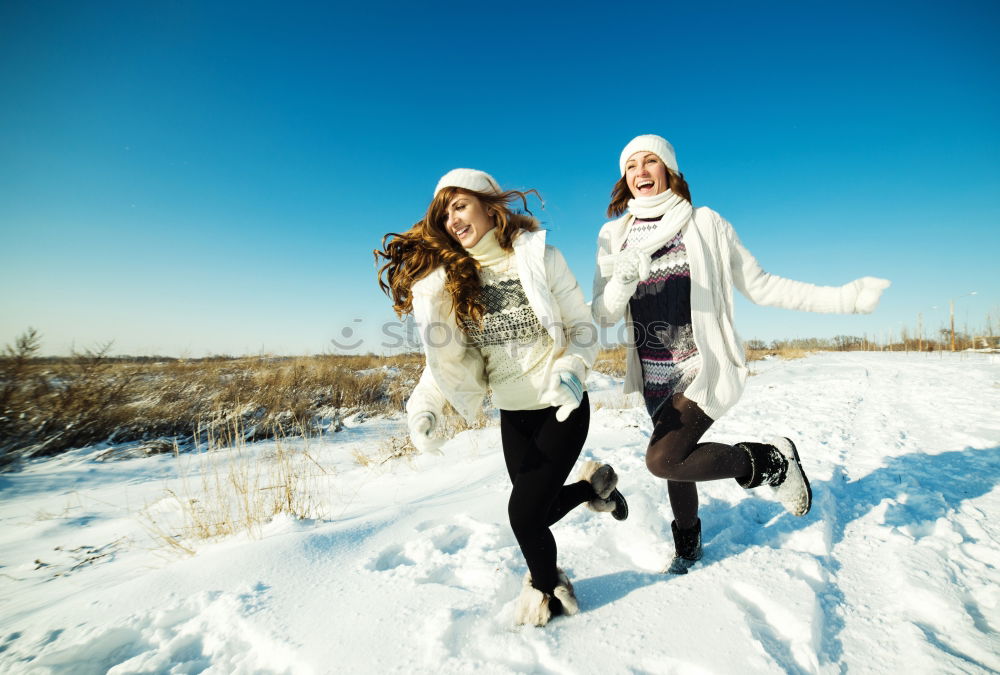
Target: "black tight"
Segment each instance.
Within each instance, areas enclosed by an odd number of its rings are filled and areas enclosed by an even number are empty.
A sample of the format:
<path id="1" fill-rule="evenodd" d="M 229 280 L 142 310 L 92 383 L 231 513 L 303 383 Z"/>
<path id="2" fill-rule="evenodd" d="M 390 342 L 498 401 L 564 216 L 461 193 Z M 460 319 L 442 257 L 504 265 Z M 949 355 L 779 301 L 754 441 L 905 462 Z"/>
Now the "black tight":
<path id="1" fill-rule="evenodd" d="M 549 527 L 582 503 L 596 497 L 590 482 L 582 481 L 569 485 L 563 485 L 579 456 L 588 432 L 590 415 L 589 400 L 585 392 L 581 405 L 562 423 L 555 419 L 556 408 L 551 407 L 539 410 L 501 411 L 500 424 L 505 461 L 513 486 L 508 506 L 510 524 L 524 556 L 535 588 L 551 594 L 557 582 L 556 561 L 556 544 Z"/>
<path id="2" fill-rule="evenodd" d="M 681 394 L 675 394 L 671 400 L 660 408 L 656 417 L 646 456 L 647 468 L 656 476 L 668 480 L 668 494 L 677 525 L 683 530 L 692 527 L 697 523 L 698 501 L 696 482 L 747 476 L 751 470 L 749 459 L 743 450 L 719 443 L 697 443 L 714 421 L 695 403 Z"/>

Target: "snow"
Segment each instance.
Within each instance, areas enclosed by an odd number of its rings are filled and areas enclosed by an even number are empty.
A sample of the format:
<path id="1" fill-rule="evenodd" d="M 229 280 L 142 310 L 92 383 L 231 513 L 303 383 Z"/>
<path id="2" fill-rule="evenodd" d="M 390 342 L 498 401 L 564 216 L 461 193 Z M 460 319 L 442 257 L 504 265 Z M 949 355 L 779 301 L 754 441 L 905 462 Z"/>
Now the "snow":
<path id="1" fill-rule="evenodd" d="M 660 573 L 672 554 L 667 487 L 644 469 L 644 448 L 651 426 L 641 407 L 617 393 L 618 381 L 596 373 L 589 382 L 596 408 L 583 456 L 615 465 L 632 514 L 623 524 L 580 507 L 554 527 L 562 565 L 574 582 L 582 613 L 537 628 L 512 626 L 513 606 L 526 568 L 506 521 L 507 484 L 496 426 L 462 432 L 443 447 L 445 455 L 380 462 L 379 447 L 405 427 L 401 418 L 359 420 L 324 438 L 261 442 L 241 448 L 238 461 L 267 461 L 282 450 L 309 453 L 312 518 L 275 517 L 256 533 L 187 542 L 197 553 L 183 556 L 156 534 L 149 518 L 172 533 L 181 502 L 220 461 L 190 454 L 97 462 L 98 448 L 80 449 L 0 477 L 0 671 L 14 673 L 321 673 L 333 672 L 796 673 L 993 672 L 1000 668 L 1000 359 L 987 354 L 831 354 L 756 362 L 743 400 L 709 432 L 709 437 L 732 442 L 785 434 L 795 439 L 814 490 L 813 511 L 804 518 L 791 518 L 764 491 L 744 491 L 731 480 L 701 485 L 705 559 L 684 577 Z M 376 458 L 363 467 L 355 456 Z"/>

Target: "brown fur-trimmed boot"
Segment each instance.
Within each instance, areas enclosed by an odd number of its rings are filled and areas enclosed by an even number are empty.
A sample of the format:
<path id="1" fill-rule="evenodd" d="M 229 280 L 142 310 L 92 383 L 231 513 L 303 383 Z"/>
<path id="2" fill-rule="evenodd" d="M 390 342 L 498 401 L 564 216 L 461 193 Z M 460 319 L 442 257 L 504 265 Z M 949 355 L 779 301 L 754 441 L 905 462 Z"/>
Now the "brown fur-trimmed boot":
<path id="1" fill-rule="evenodd" d="M 596 497 L 588 502 L 588 507 L 592 510 L 599 512 L 609 512 L 617 520 L 625 520 L 628 516 L 628 504 L 621 492 L 617 490 L 618 478 L 613 468 L 609 465 L 590 460 L 582 465 L 578 480 L 589 482 L 594 490 Z"/>

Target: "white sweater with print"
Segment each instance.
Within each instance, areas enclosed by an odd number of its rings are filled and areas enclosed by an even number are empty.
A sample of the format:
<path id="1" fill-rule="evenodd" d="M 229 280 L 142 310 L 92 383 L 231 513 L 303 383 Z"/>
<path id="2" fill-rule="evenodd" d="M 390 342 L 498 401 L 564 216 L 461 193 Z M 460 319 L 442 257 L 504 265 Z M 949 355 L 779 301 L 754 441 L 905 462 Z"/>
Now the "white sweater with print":
<path id="1" fill-rule="evenodd" d="M 495 405 L 500 409 L 515 410 L 541 409 L 547 406 L 538 401 L 544 391 L 555 344 L 539 321 L 528 300 L 517 271 L 513 254 L 504 250 L 497 241 L 494 230 L 489 230 L 478 243 L 466 251 L 480 264 L 481 295 L 484 311 L 481 324 L 467 323 L 465 329 L 471 343 L 482 352 L 487 377 Z"/>
<path id="2" fill-rule="evenodd" d="M 445 289 L 445 270 L 440 267 L 413 285 L 413 308 L 426 359 L 426 366 L 406 405 L 408 419 L 426 412 L 439 415 L 449 402 L 470 424 L 479 413 L 485 393 L 492 388 L 496 406 L 508 409 L 537 408 L 545 373 L 570 371 L 584 383 L 596 357 L 598 347 L 597 334 L 581 290 L 561 253 L 545 243 L 545 230 L 520 232 L 513 242 L 514 254 L 508 255 L 488 240 L 470 254 L 482 254 L 488 260 L 490 250 L 503 252 L 507 264 L 513 261 L 514 272 L 532 313 L 546 334 L 533 342 L 534 348 L 511 350 L 512 360 L 504 359 L 496 345 L 487 345 L 484 351 L 457 323 L 451 295 Z M 507 311 L 513 322 L 505 324 L 512 335 L 533 333 L 533 325 L 519 326 L 517 317 L 523 320 L 528 314 L 518 311 Z M 483 280 L 509 279 L 506 267 L 487 264 Z M 521 307 L 519 298 L 510 309 Z M 498 321 L 493 324 L 498 328 L 504 324 Z M 506 316 L 503 310 L 497 316 Z"/>

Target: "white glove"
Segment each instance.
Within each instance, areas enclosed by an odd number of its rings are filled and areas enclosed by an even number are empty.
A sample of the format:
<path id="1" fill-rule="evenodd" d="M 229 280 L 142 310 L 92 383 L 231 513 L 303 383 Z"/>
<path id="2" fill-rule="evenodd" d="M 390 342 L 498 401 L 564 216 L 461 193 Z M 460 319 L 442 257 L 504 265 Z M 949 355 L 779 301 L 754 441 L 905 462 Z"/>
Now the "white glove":
<path id="1" fill-rule="evenodd" d="M 540 402 L 559 408 L 556 412 L 556 420 L 562 422 L 566 420 L 572 411 L 580 405 L 583 395 L 583 386 L 578 378 L 574 373 L 567 371 L 551 373 L 547 387 L 540 398 Z"/>
<path id="2" fill-rule="evenodd" d="M 648 278 L 651 266 L 651 256 L 636 248 L 628 248 L 616 255 L 612 277 L 624 286 L 632 285 Z"/>
<path id="3" fill-rule="evenodd" d="M 408 423 L 411 441 L 418 451 L 425 454 L 432 454 L 443 455 L 441 448 L 443 441 L 430 437 L 436 426 L 436 416 L 430 412 L 421 412 L 409 419 Z"/>
<path id="4" fill-rule="evenodd" d="M 882 292 L 892 284 L 889 280 L 872 277 L 864 277 L 852 282 L 857 290 L 857 295 L 853 312 L 867 314 L 873 312 L 879 302 Z"/>

